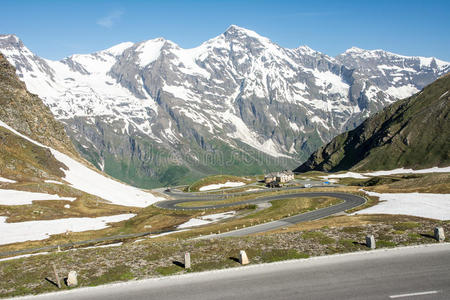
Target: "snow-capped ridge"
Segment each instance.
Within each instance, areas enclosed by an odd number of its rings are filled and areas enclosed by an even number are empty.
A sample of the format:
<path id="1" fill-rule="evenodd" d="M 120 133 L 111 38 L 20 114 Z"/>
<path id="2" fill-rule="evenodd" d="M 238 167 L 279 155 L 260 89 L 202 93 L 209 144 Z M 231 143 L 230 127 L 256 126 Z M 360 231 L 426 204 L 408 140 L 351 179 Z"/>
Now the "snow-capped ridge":
<path id="1" fill-rule="evenodd" d="M 115 56 L 121 55 L 125 50 L 133 46 L 135 44 L 132 42 L 125 42 L 121 43 L 106 49 L 99 52 L 107 53 L 111 54 Z"/>
<path id="2" fill-rule="evenodd" d="M 20 41 L 20 39 L 14 34 L 0 34 L 0 39 L 11 39 L 15 40 L 16 43 L 19 43 Z"/>
<path id="3" fill-rule="evenodd" d="M 431 68 L 433 60 L 435 62 L 438 68 L 442 69 L 446 67 L 450 66 L 450 62 L 447 62 L 434 57 L 412 56 L 407 56 L 395 53 L 381 49 L 377 49 L 369 50 L 353 46 L 345 51 L 343 54 L 353 55 L 376 58 L 381 56 L 394 57 L 405 59 L 415 59 L 420 61 L 420 67 L 426 66 Z"/>

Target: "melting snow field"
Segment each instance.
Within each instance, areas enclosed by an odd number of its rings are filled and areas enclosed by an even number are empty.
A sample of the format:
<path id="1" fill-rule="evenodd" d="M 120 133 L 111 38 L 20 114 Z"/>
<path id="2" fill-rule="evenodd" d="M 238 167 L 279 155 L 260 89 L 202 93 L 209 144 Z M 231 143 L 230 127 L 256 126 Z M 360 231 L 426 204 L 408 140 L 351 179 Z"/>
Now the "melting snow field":
<path id="1" fill-rule="evenodd" d="M 176 227 L 179 229 L 193 227 L 199 226 L 216 222 L 222 220 L 230 218 L 235 216 L 236 212 L 237 211 L 230 211 L 228 212 L 214 214 L 203 216 L 196 218 L 191 219 L 188 221 Z"/>
<path id="2" fill-rule="evenodd" d="M 0 189 L 0 205 L 23 205 L 32 204 L 32 201 L 37 200 L 62 200 L 73 201 L 77 199 L 73 197 L 60 197 L 59 195 L 53 194 L 37 193 L 24 191 L 12 190 Z"/>
<path id="3" fill-rule="evenodd" d="M 364 175 L 373 176 L 393 175 L 398 174 L 406 174 L 411 173 L 415 174 L 436 173 L 443 173 L 450 172 L 450 166 L 448 167 L 444 167 L 442 168 L 436 167 L 425 169 L 418 170 L 408 169 L 401 168 L 387 171 L 379 171 L 368 173 L 364 173 Z"/>
<path id="4" fill-rule="evenodd" d="M 350 178 L 365 179 L 370 178 L 366 176 L 383 176 L 387 175 L 406 174 L 414 174 L 437 173 L 445 173 L 450 172 L 450 166 L 448 167 L 444 167 L 442 168 L 436 167 L 425 169 L 417 170 L 400 168 L 386 171 L 379 171 L 364 173 L 346 172 L 346 173 L 330 175 L 324 176 L 320 177 L 326 179 L 331 178 Z"/>
<path id="5" fill-rule="evenodd" d="M 324 179 L 335 178 L 351 178 L 364 179 L 369 178 L 369 177 L 364 176 L 358 173 L 351 172 L 347 172 L 347 173 L 331 175 L 327 176 L 322 176 L 320 177 Z"/>
<path id="6" fill-rule="evenodd" d="M 41 147 L 49 149 L 55 158 L 67 166 L 69 170 L 63 170 L 65 174 L 65 180 L 75 188 L 90 194 L 98 196 L 115 204 L 128 206 L 145 207 L 162 199 L 139 189 L 119 182 L 104 176 L 96 171 L 90 169 L 77 161 L 62 153 L 49 147 L 43 145 L 21 134 L 0 120 L 0 125 L 16 134 Z"/>
<path id="7" fill-rule="evenodd" d="M 245 185 L 245 183 L 241 182 L 233 182 L 227 181 L 226 183 L 220 184 L 213 184 L 201 187 L 199 190 L 200 191 L 206 191 L 218 189 L 225 187 L 237 187 Z"/>
<path id="8" fill-rule="evenodd" d="M 356 214 L 396 214 L 409 215 L 434 219 L 443 220 L 450 220 L 450 194 L 406 193 L 379 193 L 366 191 L 364 192 L 370 196 L 379 197 L 380 201 L 383 201 L 372 207 L 358 211 Z"/>
<path id="9" fill-rule="evenodd" d="M 69 231 L 78 232 L 103 229 L 109 227 L 108 223 L 124 221 L 129 219 L 135 216 L 135 214 L 122 214 L 120 215 L 108 216 L 93 218 L 69 218 L 53 220 L 32 221 L 13 223 L 6 223 L 7 217 L 0 216 L 0 244 L 7 244 L 35 240 L 41 240 L 49 238 L 50 235 L 63 233 Z"/>

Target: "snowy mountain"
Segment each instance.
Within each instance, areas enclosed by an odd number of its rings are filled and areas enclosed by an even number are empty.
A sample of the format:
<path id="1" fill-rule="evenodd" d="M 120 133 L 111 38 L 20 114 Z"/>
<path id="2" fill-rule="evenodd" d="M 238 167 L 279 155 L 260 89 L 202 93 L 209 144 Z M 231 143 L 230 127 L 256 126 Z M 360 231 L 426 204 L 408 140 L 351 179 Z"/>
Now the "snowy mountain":
<path id="1" fill-rule="evenodd" d="M 79 151 L 99 168 L 116 177 L 139 186 L 150 186 L 190 181 L 206 174 L 222 172 L 248 174 L 283 167 L 291 167 L 306 159 L 311 152 L 341 132 L 355 128 L 366 117 L 398 99 L 412 94 L 450 70 L 450 64 L 433 58 L 406 57 L 379 50 L 371 51 L 354 48 L 337 57 L 333 58 L 304 46 L 294 49 L 283 48 L 252 31 L 232 25 L 222 34 L 192 49 L 184 49 L 172 42 L 162 38 L 136 43 L 123 43 L 109 49 L 86 55 L 74 55 L 60 61 L 52 61 L 37 57 L 14 35 L 0 35 L 0 50 L 17 69 L 17 73 L 24 81 L 30 91 L 39 95 L 57 118 L 66 125 L 66 130 Z"/>

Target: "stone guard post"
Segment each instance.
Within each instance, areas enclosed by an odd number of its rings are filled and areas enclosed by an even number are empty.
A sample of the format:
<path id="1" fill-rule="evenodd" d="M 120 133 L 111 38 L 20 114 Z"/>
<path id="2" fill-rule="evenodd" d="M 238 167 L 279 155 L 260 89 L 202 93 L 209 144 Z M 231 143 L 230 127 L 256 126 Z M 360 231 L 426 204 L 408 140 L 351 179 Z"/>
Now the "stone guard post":
<path id="1" fill-rule="evenodd" d="M 436 227 L 434 230 L 434 235 L 435 239 L 439 242 L 443 242 L 445 240 L 445 236 L 443 227 Z"/>
<path id="2" fill-rule="evenodd" d="M 366 238 L 366 243 L 367 247 L 371 248 L 369 249 L 374 249 L 376 248 L 376 244 L 375 240 L 374 235 L 367 235 Z"/>
<path id="3" fill-rule="evenodd" d="M 184 263 L 185 269 L 190 269 L 191 267 L 191 262 L 190 253 L 188 252 L 186 252 L 184 256 Z"/>

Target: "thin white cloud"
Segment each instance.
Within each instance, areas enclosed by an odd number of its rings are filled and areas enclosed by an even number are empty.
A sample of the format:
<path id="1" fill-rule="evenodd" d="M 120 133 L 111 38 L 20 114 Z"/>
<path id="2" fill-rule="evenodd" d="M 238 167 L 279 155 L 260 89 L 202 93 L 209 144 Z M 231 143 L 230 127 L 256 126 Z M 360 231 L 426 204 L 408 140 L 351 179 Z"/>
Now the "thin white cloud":
<path id="1" fill-rule="evenodd" d="M 117 10 L 112 12 L 106 16 L 101 18 L 98 21 L 97 19 L 97 24 L 101 26 L 106 28 L 110 28 L 120 19 L 123 14 L 123 11 L 119 10 Z"/>

